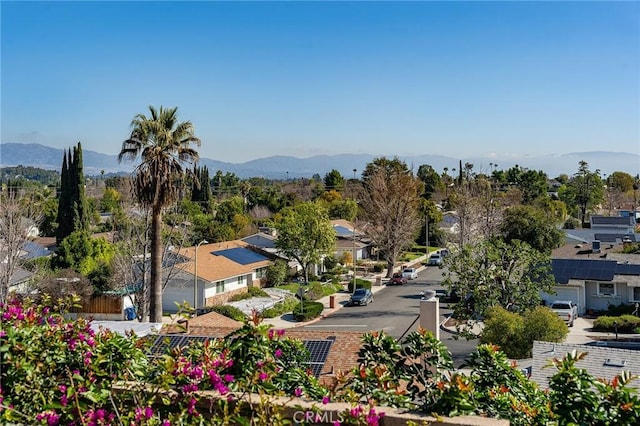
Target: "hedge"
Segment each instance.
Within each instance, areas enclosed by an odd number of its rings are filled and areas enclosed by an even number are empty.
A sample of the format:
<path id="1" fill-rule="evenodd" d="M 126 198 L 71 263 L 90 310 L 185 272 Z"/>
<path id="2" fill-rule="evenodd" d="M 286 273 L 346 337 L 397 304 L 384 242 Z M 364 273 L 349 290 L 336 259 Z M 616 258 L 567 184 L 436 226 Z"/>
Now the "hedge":
<path id="1" fill-rule="evenodd" d="M 616 332 L 616 326 L 613 322 L 617 323 L 617 331 L 621 333 L 636 333 L 640 326 L 640 318 L 630 315 L 616 316 L 618 317 L 610 316 L 600 316 L 594 321 L 593 330 L 595 331 L 610 332 Z"/>
<path id="2" fill-rule="evenodd" d="M 367 280 L 360 279 L 356 279 L 356 288 L 364 288 L 371 289 L 372 287 L 372 282 Z M 349 293 L 353 293 L 353 282 L 354 281 L 350 280 L 348 285 L 348 289 Z"/>
<path id="3" fill-rule="evenodd" d="M 238 308 L 234 306 L 228 305 L 217 305 L 215 306 L 207 307 L 206 311 L 209 312 L 213 311 L 226 317 L 233 319 L 237 321 L 243 321 L 247 318 L 245 314 Z"/>
<path id="4" fill-rule="evenodd" d="M 319 317 L 324 308 L 323 304 L 319 302 L 309 301 L 305 301 L 300 303 L 294 308 L 293 313 L 294 319 L 299 322 L 303 322 Z"/>

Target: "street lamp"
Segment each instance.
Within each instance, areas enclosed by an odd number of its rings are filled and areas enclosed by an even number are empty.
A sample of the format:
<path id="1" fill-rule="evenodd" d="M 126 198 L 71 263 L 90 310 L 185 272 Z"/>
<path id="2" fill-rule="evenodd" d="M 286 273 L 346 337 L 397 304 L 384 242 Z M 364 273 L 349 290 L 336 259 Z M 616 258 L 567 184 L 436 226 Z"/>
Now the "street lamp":
<path id="1" fill-rule="evenodd" d="M 195 246 L 194 267 L 194 316 L 197 316 L 198 302 L 198 286 L 197 284 L 198 280 L 197 267 L 198 251 L 199 247 L 203 244 L 208 244 L 208 241 L 202 240 Z"/>
<path id="2" fill-rule="evenodd" d="M 357 273 L 356 264 L 357 255 L 356 246 L 356 232 L 355 225 L 354 223 L 352 227 L 353 239 L 353 275 L 353 284 L 352 293 L 355 293 L 356 285 L 356 277 Z M 355 168 L 353 169 L 354 177 L 354 184 L 355 186 L 356 175 L 357 169 Z M 352 195 L 355 202 L 355 190 Z"/>

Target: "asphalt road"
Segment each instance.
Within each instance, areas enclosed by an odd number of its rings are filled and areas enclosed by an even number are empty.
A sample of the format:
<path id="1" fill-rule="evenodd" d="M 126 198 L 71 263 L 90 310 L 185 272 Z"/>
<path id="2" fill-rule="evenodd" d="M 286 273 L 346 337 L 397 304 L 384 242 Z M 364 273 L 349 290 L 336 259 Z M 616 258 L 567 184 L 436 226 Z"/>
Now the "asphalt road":
<path id="1" fill-rule="evenodd" d="M 426 289 L 436 289 L 445 288 L 441 285 L 442 277 L 442 270 L 436 267 L 430 267 L 420 272 L 418 279 L 410 281 L 407 285 L 387 286 L 374 294 L 374 302 L 366 306 L 346 306 L 331 315 L 305 327 L 305 329 L 355 331 L 362 332 L 382 330 L 399 340 L 409 332 L 417 330 L 419 310 L 420 292 Z M 440 337 L 451 353 L 456 367 L 460 366 L 469 354 L 478 344 L 477 340 L 468 341 L 463 339 L 456 340 L 452 334 L 440 329 Z M 441 319 L 450 312 L 445 305 L 441 304 Z"/>

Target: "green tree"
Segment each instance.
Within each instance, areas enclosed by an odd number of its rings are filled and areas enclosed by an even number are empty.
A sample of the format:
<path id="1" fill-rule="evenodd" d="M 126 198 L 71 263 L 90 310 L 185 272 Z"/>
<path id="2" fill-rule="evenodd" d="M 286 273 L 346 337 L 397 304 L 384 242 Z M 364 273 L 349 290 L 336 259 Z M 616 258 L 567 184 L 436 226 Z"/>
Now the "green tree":
<path id="1" fill-rule="evenodd" d="M 209 207 L 209 204 L 212 198 L 212 194 L 208 169 L 205 165 L 202 168 L 194 166 L 194 179 L 192 179 L 192 184 L 191 201 L 198 203 L 203 211 L 207 211 Z"/>
<path id="2" fill-rule="evenodd" d="M 323 256 L 331 254 L 334 250 L 336 237 L 335 232 L 328 217 L 326 210 L 318 204 L 313 202 L 305 202 L 284 210 L 280 219 L 276 224 L 278 235 L 276 242 L 276 246 L 284 256 L 296 260 L 302 268 L 305 283 L 308 283 L 309 266 L 320 263 Z"/>
<path id="3" fill-rule="evenodd" d="M 624 193 L 628 192 L 633 190 L 634 180 L 633 176 L 625 172 L 619 171 L 614 171 L 607 179 L 607 183 L 609 187 L 615 188 Z"/>
<path id="4" fill-rule="evenodd" d="M 551 264 L 549 256 L 518 240 L 506 242 L 496 237 L 473 244 L 467 244 L 458 252 L 453 253 L 447 260 L 448 271 L 444 273 L 444 284 L 461 296 L 461 300 L 454 305 L 455 315 L 461 319 L 471 319 L 484 318 L 489 308 L 497 306 L 521 313 L 540 305 L 540 291 L 551 292 L 555 281 L 551 271 Z"/>
<path id="5" fill-rule="evenodd" d="M 283 284 L 287 281 L 288 271 L 287 263 L 281 259 L 277 259 L 276 261 L 267 267 L 266 277 L 267 279 L 267 284 L 270 286 L 278 286 Z"/>
<path id="6" fill-rule="evenodd" d="M 327 173 L 324 178 L 324 182 L 325 190 L 330 191 L 328 190 L 342 191 L 344 184 L 344 179 L 340 172 L 334 169 Z"/>
<path id="7" fill-rule="evenodd" d="M 77 230 L 88 230 L 89 226 L 89 215 L 84 187 L 85 183 L 83 171 L 82 150 L 80 142 L 72 150 L 65 151 L 61 173 L 61 184 L 59 197 L 58 208 L 56 240 L 58 244 L 71 233 Z"/>
<path id="8" fill-rule="evenodd" d="M 522 205 L 511 207 L 505 211 L 503 221 L 500 227 L 501 233 L 505 241 L 509 242 L 515 240 L 519 240 L 544 253 L 550 254 L 552 250 L 560 246 L 563 240 L 564 236 L 563 232 L 557 228 L 556 224 L 549 220 L 548 213 L 532 206 Z"/>
<path id="9" fill-rule="evenodd" d="M 600 177 L 599 169 L 594 172 L 589 170 L 588 162 L 583 161 L 579 161 L 579 171 L 571 177 L 561 192 L 559 189 L 559 197 L 569 207 L 576 207 L 579 213 L 579 218 L 584 227 L 587 221 L 587 211 L 602 202 L 604 197 L 604 186 Z"/>
<path id="10" fill-rule="evenodd" d="M 121 195 L 117 190 L 113 188 L 107 187 L 104 192 L 99 207 L 102 212 L 108 212 L 113 213 L 120 209 Z"/>
<path id="11" fill-rule="evenodd" d="M 411 247 L 417 236 L 422 222 L 419 210 L 420 195 L 423 191 L 421 182 L 411 174 L 405 163 L 396 158 L 390 160 L 384 157 L 380 157 L 367 165 L 363 174 L 363 181 L 364 189 L 361 195 L 360 204 L 367 220 L 371 225 L 368 230 L 369 235 L 378 247 L 387 263 L 387 277 L 391 276 L 395 262 L 402 252 Z"/>
<path id="12" fill-rule="evenodd" d="M 115 255 L 115 248 L 105 238 L 92 238 L 87 231 L 79 230 L 81 231 L 75 231 L 62 241 L 52 262 L 54 269 L 65 269 L 70 268 L 86 277 L 95 279 L 97 286 L 103 289 L 110 276 L 110 270 L 111 262 Z"/>
<path id="13" fill-rule="evenodd" d="M 161 230 L 163 209 L 175 202 L 183 187 L 183 179 L 190 169 L 184 166 L 195 164 L 199 157 L 197 151 L 192 148 L 192 144 L 200 146 L 200 139 L 195 136 L 192 123 L 188 121 L 178 122 L 177 108 L 157 108 L 149 106 L 150 116 L 138 113 L 131 122 L 132 131 L 129 138 L 124 141 L 118 157 L 119 161 L 137 159 L 140 155 L 141 163 L 134 169 L 133 186 L 136 198 L 143 206 L 151 209 L 152 222 L 151 233 L 151 269 L 150 320 L 154 322 L 162 322 L 162 255 L 163 251 Z"/>
<path id="14" fill-rule="evenodd" d="M 440 176 L 433 168 L 432 166 L 424 164 L 426 165 L 420 165 L 417 172 L 417 177 L 423 182 L 424 186 L 424 198 L 431 198 L 432 194 L 438 190 L 443 188 L 444 185 Z"/>

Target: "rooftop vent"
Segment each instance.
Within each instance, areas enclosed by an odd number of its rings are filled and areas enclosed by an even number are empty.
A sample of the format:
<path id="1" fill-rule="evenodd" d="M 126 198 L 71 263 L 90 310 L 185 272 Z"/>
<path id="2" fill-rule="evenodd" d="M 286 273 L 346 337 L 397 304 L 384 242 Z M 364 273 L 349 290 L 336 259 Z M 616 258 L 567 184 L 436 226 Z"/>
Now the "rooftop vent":
<path id="1" fill-rule="evenodd" d="M 593 240 L 591 244 L 591 251 L 594 253 L 600 253 L 601 251 L 601 245 L 599 240 Z"/>
<path id="2" fill-rule="evenodd" d="M 625 367 L 626 365 L 626 360 L 618 359 L 606 359 L 604 363 L 604 366 L 618 367 Z"/>

